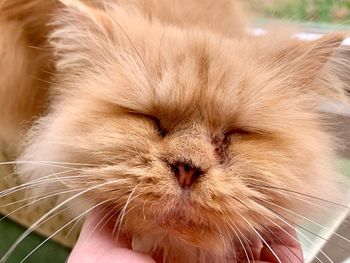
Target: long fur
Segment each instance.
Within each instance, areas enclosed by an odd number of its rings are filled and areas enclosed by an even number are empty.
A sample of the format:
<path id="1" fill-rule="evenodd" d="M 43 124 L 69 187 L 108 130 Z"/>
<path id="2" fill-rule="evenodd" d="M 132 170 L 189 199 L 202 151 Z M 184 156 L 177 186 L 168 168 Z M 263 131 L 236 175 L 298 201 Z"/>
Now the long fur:
<path id="1" fill-rule="evenodd" d="M 56 76 L 50 90 L 49 106 L 26 134 L 26 143 L 18 159 L 29 161 L 47 161 L 89 164 L 93 165 L 69 174 L 83 177 L 65 187 L 81 189 L 118 179 L 121 181 L 88 191 L 87 196 L 99 202 L 114 198 L 107 207 L 120 213 L 128 205 L 128 212 L 122 216 L 121 231 L 133 236 L 135 248 L 151 254 L 163 253 L 166 262 L 186 262 L 190 256 L 193 262 L 223 262 L 235 253 L 243 255 L 243 251 L 234 251 L 237 231 L 247 234 L 252 232 L 251 227 L 263 233 L 273 223 L 282 224 L 278 214 L 288 216 L 279 206 L 306 214 L 300 202 L 268 187 L 294 189 L 312 195 L 330 191 L 336 173 L 333 164 L 333 140 L 325 130 L 317 107 L 329 98 L 345 99 L 346 81 L 339 72 L 348 67 L 349 61 L 341 59 L 340 45 L 346 34 L 332 34 L 311 42 L 300 42 L 280 34 L 256 38 L 245 35 L 233 1 L 171 1 L 146 1 L 109 1 L 87 4 L 82 1 L 65 0 L 51 5 L 53 17 L 50 23 L 43 24 L 49 35 L 50 57 L 55 64 Z M 11 98 L 24 99 L 19 87 L 2 84 L 11 79 L 20 79 L 25 91 L 31 94 L 37 86 L 28 80 L 28 72 L 13 64 L 15 55 L 25 46 L 27 41 L 22 33 L 16 36 L 1 34 L 1 41 L 15 47 L 6 61 L 8 76 L 0 78 L 1 92 L 13 91 Z M 169 164 L 187 161 L 205 172 L 190 189 L 180 189 Z M 63 170 L 59 167 L 40 166 L 28 163 L 16 166 L 21 177 L 36 179 Z M 19 22 L 10 15 L 0 26 L 10 30 L 9 24 Z M 26 66 L 34 58 L 24 52 L 18 55 Z M 8 119 L 16 110 L 4 107 Z M 38 1 L 30 1 L 34 8 L 39 5 Z M 33 109 L 42 102 L 28 105 Z M 31 109 L 30 117 L 39 116 Z"/>

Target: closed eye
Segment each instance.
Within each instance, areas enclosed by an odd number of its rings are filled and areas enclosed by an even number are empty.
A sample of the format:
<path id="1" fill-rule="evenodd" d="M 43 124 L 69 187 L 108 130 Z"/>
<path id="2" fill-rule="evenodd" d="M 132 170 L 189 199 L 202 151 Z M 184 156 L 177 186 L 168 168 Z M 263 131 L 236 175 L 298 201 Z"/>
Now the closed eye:
<path id="1" fill-rule="evenodd" d="M 165 137 L 167 135 L 168 131 L 164 128 L 163 128 L 159 119 L 154 117 L 153 116 L 153 120 L 155 124 L 155 126 L 158 132 L 161 137 Z"/>
<path id="2" fill-rule="evenodd" d="M 167 135 L 168 131 L 164 128 L 162 127 L 161 122 L 157 117 L 150 115 L 142 113 L 132 112 L 134 111 L 128 111 L 128 113 L 133 115 L 138 116 L 142 118 L 147 119 L 153 122 L 155 128 L 158 133 L 161 137 L 165 137 Z"/>
<path id="3" fill-rule="evenodd" d="M 252 132 L 245 129 L 239 128 L 234 128 L 224 133 L 225 137 L 228 137 L 232 135 L 240 135 L 244 136 L 247 135 L 251 135 L 252 133 Z"/>

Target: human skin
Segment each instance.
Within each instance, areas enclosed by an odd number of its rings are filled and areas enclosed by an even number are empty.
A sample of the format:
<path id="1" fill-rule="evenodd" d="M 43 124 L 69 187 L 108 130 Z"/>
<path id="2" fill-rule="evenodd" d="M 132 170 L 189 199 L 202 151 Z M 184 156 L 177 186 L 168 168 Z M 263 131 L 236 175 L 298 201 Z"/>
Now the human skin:
<path id="1" fill-rule="evenodd" d="M 92 263 L 102 262 L 105 263 L 148 263 L 155 262 L 152 258 L 144 254 L 133 251 L 130 243 L 126 237 L 120 237 L 118 240 L 113 236 L 111 227 L 107 224 L 103 223 L 103 218 L 99 218 L 101 213 L 96 212 L 89 215 L 84 224 L 80 237 L 69 258 L 67 263 L 81 263 L 79 262 Z M 300 244 L 297 240 L 295 229 L 290 228 L 272 229 L 273 237 L 278 237 L 278 241 L 268 241 L 269 247 L 264 245 L 258 238 L 251 248 L 254 254 L 254 262 L 259 263 L 278 263 L 277 256 L 281 262 L 289 262 L 294 263 L 299 262 L 303 262 L 303 256 Z M 276 256 L 270 251 L 273 250 Z"/>
<path id="2" fill-rule="evenodd" d="M 88 263 L 95 263 L 99 262 L 108 263 L 117 262 L 122 263 L 126 262 L 133 263 L 148 263 L 155 262 L 151 257 L 131 250 L 130 242 L 124 236 L 116 240 L 112 233 L 112 229 L 108 224 L 100 223 L 102 218 L 99 218 L 100 213 L 96 212 L 89 215 L 83 226 L 79 239 L 74 248 L 68 260 L 68 263 L 79 263 L 83 262 Z"/>
<path id="3" fill-rule="evenodd" d="M 272 263 L 278 263 L 276 256 L 279 258 L 281 262 L 300 263 L 304 263 L 302 249 L 297 237 L 295 229 L 291 228 L 286 228 L 282 229 L 277 229 L 272 230 L 274 234 L 274 236 L 278 237 L 278 240 L 274 242 L 269 242 L 270 249 L 266 245 L 261 248 L 260 255 L 256 258 L 259 263 L 267 262 Z M 276 255 L 275 257 L 271 251 L 272 249 Z"/>

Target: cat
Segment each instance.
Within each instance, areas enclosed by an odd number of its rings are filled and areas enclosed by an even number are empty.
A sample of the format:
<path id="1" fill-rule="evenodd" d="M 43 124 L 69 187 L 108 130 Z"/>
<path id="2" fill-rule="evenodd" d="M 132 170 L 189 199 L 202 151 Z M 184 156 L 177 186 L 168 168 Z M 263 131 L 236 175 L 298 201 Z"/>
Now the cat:
<path id="1" fill-rule="evenodd" d="M 15 1 L 0 1 L 0 36 L 0 71 L 6 73 L 0 76 L 1 138 L 8 155 L 17 157 L 16 171 L 23 180 L 41 180 L 54 174 L 57 178 L 54 182 L 55 187 L 82 190 L 62 203 L 81 197 L 93 201 L 91 205 L 104 205 L 117 223 L 116 233 L 123 232 L 133 237 L 134 249 L 153 255 L 160 251 L 167 262 L 207 262 L 224 262 L 235 253 L 237 262 L 245 261 L 243 237 L 254 233 L 269 236 L 269 227 L 287 225 L 290 220 L 298 220 L 285 210 L 306 214 L 305 205 L 293 196 L 291 190 L 312 196 L 321 196 L 322 192 L 330 192 L 336 173 L 333 162 L 334 148 L 332 136 L 326 131 L 318 106 L 331 98 L 346 102 L 347 83 L 341 80 L 350 62 L 344 59 L 345 49 L 340 45 L 347 35 L 343 33 L 330 34 L 310 42 L 299 41 L 282 32 L 255 38 L 247 34 L 237 3 L 229 0 L 179 1 L 152 0 L 88 1 Z M 48 191 L 45 187 L 37 187 L 34 192 Z M 37 20 L 35 14 L 46 13 Z M 28 45 L 38 47 L 29 50 Z"/>
<path id="2" fill-rule="evenodd" d="M 52 53 L 46 42 L 50 29 L 50 20 L 57 8 L 64 5 L 56 0 L 32 0 L 28 1 L 20 0 L 1 0 L 0 4 L 1 20 L 0 28 L 2 37 L 0 44 L 0 49 L 2 57 L 0 68 L 4 73 L 1 77 L 0 82 L 3 86 L 0 92 L 0 104 L 3 105 L 0 124 L 7 129 L 2 129 L 0 136 L 5 144 L 5 148 L 16 145 L 23 140 L 23 136 L 31 125 L 33 120 L 44 112 L 47 107 L 47 101 L 49 86 L 47 82 L 51 77 L 48 72 L 53 72 L 54 70 L 51 64 L 52 59 Z M 193 25 L 209 29 L 222 34 L 232 36 L 239 36 L 244 32 L 245 22 L 237 2 L 226 0 L 215 1 L 210 0 L 176 1 L 154 0 L 150 1 L 140 0 L 123 0 L 119 1 L 107 0 L 85 0 L 84 3 L 89 4 L 95 7 L 100 7 L 109 2 L 117 2 L 130 8 L 141 8 L 142 12 L 150 19 L 154 17 L 159 18 L 164 22 L 183 27 Z M 7 100 L 8 96 L 14 97 L 17 103 L 13 104 L 11 100 Z M 11 61 L 17 61 L 16 66 L 9 68 Z M 24 79 L 19 85 L 15 80 L 20 78 Z M 16 148 L 8 150 L 12 155 Z"/>

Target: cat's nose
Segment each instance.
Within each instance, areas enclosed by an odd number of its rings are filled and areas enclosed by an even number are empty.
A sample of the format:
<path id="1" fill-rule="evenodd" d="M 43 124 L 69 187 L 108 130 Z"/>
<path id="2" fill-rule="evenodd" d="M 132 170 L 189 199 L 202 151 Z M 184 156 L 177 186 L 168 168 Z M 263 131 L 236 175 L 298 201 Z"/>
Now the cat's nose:
<path id="1" fill-rule="evenodd" d="M 191 186 L 199 177 L 203 175 L 203 171 L 199 168 L 192 165 L 186 162 L 177 162 L 173 164 L 171 164 L 171 168 L 174 173 L 175 177 L 176 177 L 179 184 L 181 188 L 187 188 Z"/>

